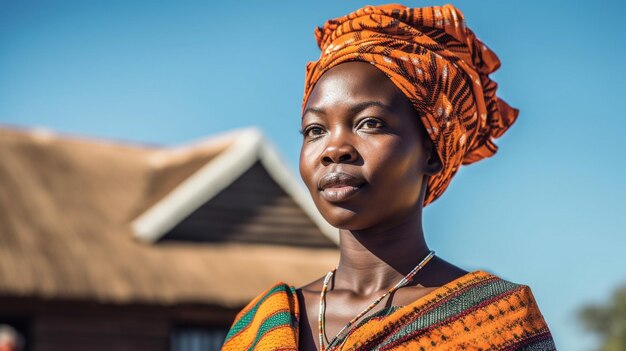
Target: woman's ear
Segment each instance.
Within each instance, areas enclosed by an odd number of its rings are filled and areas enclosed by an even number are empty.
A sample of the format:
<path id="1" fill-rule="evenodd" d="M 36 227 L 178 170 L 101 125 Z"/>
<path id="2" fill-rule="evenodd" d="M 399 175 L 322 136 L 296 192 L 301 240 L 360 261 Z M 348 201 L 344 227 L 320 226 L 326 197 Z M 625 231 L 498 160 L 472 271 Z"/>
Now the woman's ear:
<path id="1" fill-rule="evenodd" d="M 442 171 L 443 165 L 432 143 L 429 139 L 425 144 L 427 144 L 426 149 L 426 154 L 425 173 L 431 176 L 437 174 Z"/>

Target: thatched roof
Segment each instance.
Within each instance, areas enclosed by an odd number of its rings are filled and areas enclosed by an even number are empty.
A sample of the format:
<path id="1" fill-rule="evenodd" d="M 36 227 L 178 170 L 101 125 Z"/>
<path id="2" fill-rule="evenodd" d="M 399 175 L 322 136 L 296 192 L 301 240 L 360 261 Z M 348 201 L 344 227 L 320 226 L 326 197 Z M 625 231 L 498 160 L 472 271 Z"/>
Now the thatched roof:
<path id="1" fill-rule="evenodd" d="M 0 295 L 9 296 L 95 300 L 103 302 L 124 303 L 134 302 L 167 304 L 182 303 L 211 303 L 226 306 L 239 306 L 279 279 L 297 285 L 318 277 L 334 265 L 338 254 L 336 248 L 318 248 L 262 244 L 246 244 L 235 241 L 193 243 L 184 241 L 146 242 L 138 239 L 133 227 L 153 209 L 170 197 L 173 192 L 235 144 L 242 133 L 235 133 L 175 148 L 168 148 L 64 136 L 53 133 L 0 128 Z M 297 202 L 309 216 L 311 205 L 303 205 L 301 197 Z M 325 229 L 320 226 L 319 235 L 324 236 Z M 287 188 L 286 193 L 291 195 L 296 190 Z M 286 183 L 279 180 L 278 184 L 284 188 Z M 311 220 L 319 224 L 319 218 Z"/>

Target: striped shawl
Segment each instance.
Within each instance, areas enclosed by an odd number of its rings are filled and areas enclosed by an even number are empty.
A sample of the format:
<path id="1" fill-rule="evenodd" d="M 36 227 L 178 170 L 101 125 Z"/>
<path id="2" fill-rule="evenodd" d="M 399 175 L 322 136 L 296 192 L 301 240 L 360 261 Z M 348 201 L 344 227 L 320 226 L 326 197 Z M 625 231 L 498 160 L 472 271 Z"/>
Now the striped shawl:
<path id="1" fill-rule="evenodd" d="M 437 289 L 408 305 L 380 311 L 364 318 L 347 336 L 328 346 L 330 350 L 556 350 L 551 334 L 528 286 L 512 283 L 484 271 L 473 271 Z M 282 283 L 277 283 L 252 301 L 238 314 L 226 338 L 222 351 L 259 350 L 298 350 L 299 307 L 295 287 Z"/>

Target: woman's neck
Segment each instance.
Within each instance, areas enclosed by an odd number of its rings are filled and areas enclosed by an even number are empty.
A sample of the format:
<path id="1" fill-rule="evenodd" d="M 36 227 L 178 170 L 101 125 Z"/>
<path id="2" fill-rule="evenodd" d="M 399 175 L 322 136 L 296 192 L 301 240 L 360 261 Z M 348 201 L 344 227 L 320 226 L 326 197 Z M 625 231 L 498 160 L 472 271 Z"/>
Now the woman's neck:
<path id="1" fill-rule="evenodd" d="M 414 268 L 429 252 L 423 233 L 421 219 L 421 211 L 417 211 L 406 220 L 393 227 L 377 230 L 360 231 L 340 230 L 340 260 L 336 274 L 333 290 L 342 289 L 348 290 L 360 295 L 368 295 L 392 287 Z"/>

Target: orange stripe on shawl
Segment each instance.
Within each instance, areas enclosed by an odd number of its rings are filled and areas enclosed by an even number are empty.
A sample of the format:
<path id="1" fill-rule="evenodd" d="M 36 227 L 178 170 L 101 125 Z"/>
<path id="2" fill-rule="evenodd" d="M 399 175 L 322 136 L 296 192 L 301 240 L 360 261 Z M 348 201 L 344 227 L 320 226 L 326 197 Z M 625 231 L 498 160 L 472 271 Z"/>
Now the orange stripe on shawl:
<path id="1" fill-rule="evenodd" d="M 297 300 L 292 288 L 283 283 L 277 283 L 254 299 L 237 314 L 226 341 L 222 347 L 222 351 L 255 350 L 297 350 L 297 324 L 299 316 Z M 242 322 L 240 327 L 235 326 Z M 237 328 L 233 334 L 233 328 Z"/>
<path id="2" fill-rule="evenodd" d="M 484 45 L 465 24 L 463 14 L 451 5 L 420 8 L 409 8 L 399 5 L 378 6 L 367 6 L 345 16 L 327 21 L 324 26 L 316 29 L 315 35 L 322 53 L 319 60 L 307 64 L 304 95 L 302 107 L 303 111 L 309 96 L 316 83 L 325 72 L 336 65 L 350 61 L 362 61 L 369 62 L 385 73 L 408 98 L 416 109 L 436 149 L 444 167 L 439 174 L 429 177 L 424 207 L 441 196 L 462 164 L 467 165 L 495 154 L 497 147 L 492 139 L 500 137 L 516 120 L 518 112 L 496 96 L 497 85 L 487 76 L 501 66 L 494 52 Z"/>

